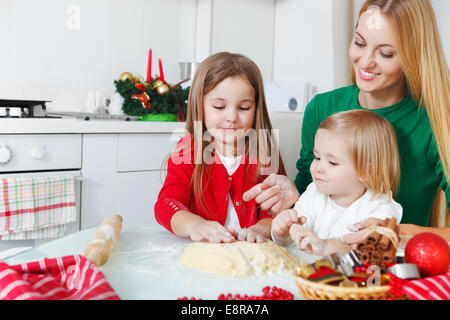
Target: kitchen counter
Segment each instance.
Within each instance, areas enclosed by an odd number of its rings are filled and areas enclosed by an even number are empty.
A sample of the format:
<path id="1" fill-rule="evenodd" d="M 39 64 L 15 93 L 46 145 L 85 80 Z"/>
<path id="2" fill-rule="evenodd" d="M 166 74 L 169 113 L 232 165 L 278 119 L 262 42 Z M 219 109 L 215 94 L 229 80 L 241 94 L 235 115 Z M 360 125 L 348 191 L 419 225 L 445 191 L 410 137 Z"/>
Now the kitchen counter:
<path id="1" fill-rule="evenodd" d="M 275 286 L 292 292 L 295 299 L 304 299 L 299 294 L 292 276 L 288 273 L 270 274 L 240 278 L 235 278 L 205 273 L 197 271 L 179 264 L 178 260 L 186 246 L 190 244 L 190 240 L 177 237 L 162 228 L 154 227 L 124 227 L 115 246 L 108 262 L 100 268 L 104 275 L 121 299 L 148 299 L 157 300 L 161 299 L 172 300 L 183 297 L 193 297 L 205 300 L 215 300 L 221 294 L 234 293 L 262 296 L 262 288 L 266 286 Z M 78 232 L 37 247 L 31 250 L 6 259 L 5 262 L 11 265 L 47 258 L 76 254 L 83 254 L 85 249 L 94 235 L 98 227 L 94 227 L 83 231 Z M 294 245 L 287 249 L 294 255 L 311 263 L 315 257 L 298 251 Z"/>
<path id="2" fill-rule="evenodd" d="M 0 120 L 0 134 L 30 134 L 35 133 L 39 134 L 48 133 L 171 133 L 175 131 L 178 133 L 184 133 L 185 122 L 165 122 L 112 120 L 102 120 L 96 119 L 88 120 L 84 120 L 73 118 L 4 118 Z"/>

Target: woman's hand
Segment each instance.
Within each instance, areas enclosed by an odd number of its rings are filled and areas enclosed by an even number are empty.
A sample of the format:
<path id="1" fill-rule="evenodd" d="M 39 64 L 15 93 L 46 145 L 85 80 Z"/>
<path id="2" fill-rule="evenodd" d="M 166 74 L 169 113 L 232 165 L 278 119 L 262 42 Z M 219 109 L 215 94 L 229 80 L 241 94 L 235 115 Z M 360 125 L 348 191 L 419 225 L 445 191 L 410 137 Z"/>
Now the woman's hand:
<path id="1" fill-rule="evenodd" d="M 261 209 L 275 216 L 283 210 L 291 208 L 299 198 L 299 192 L 295 186 L 287 176 L 271 174 L 262 182 L 256 185 L 243 194 L 243 200 L 248 201 L 254 198 L 257 203 L 261 205 Z"/>
<path id="2" fill-rule="evenodd" d="M 349 233 L 340 238 L 342 242 L 351 246 L 355 250 L 358 244 L 363 242 L 371 232 L 368 228 L 371 226 L 380 226 L 383 224 L 384 220 L 374 218 L 370 218 L 358 223 L 348 226 L 349 231 L 352 231 L 352 233 Z"/>

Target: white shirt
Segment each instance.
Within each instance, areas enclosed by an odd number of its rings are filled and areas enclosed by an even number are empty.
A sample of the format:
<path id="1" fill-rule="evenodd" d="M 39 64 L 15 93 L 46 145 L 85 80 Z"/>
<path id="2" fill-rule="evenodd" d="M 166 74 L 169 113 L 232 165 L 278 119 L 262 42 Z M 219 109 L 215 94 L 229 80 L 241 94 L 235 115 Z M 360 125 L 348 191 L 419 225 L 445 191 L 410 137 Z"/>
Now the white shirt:
<path id="1" fill-rule="evenodd" d="M 395 217 L 400 224 L 402 216 L 402 208 L 400 204 L 396 202 L 389 195 L 379 195 L 372 200 L 373 192 L 369 190 L 361 197 L 353 203 L 347 209 L 338 205 L 327 195 L 320 193 L 317 189 L 313 181 L 301 196 L 293 208 L 297 211 L 298 217 L 305 216 L 307 220 L 304 226 L 312 229 L 320 239 L 339 238 L 351 232 L 347 227 L 370 218 L 384 219 Z"/>
<path id="2" fill-rule="evenodd" d="M 232 202 L 230 194 L 228 196 L 229 200 L 228 204 L 227 217 L 224 226 L 226 228 L 233 229 L 237 231 L 237 232 L 241 230 L 240 223 L 236 211 Z M 241 162 L 241 156 L 234 158 L 230 158 L 222 156 L 221 154 L 217 152 L 223 164 L 227 171 L 229 176 L 230 176 L 236 171 L 239 166 Z"/>

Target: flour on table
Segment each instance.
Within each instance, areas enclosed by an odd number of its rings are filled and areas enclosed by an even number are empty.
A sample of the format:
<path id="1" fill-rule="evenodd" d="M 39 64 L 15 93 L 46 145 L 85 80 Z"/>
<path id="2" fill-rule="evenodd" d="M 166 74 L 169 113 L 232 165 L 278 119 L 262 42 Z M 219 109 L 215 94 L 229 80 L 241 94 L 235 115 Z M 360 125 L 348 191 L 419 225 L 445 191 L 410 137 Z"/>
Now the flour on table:
<path id="1" fill-rule="evenodd" d="M 182 264 L 200 271 L 234 277 L 243 277 L 250 276 L 254 274 L 261 275 L 267 272 L 281 272 L 288 271 L 294 268 L 296 264 L 296 258 L 291 255 L 285 248 L 272 242 L 256 243 L 252 243 L 241 241 L 226 243 L 195 242 L 186 247 L 179 261 Z"/>

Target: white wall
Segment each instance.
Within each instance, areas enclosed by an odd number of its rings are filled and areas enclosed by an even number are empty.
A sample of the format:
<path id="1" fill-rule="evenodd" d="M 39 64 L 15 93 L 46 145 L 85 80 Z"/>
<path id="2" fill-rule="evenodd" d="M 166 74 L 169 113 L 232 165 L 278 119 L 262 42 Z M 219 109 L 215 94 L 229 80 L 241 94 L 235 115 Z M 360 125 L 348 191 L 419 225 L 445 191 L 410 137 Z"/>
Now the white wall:
<path id="1" fill-rule="evenodd" d="M 272 71 L 274 40 L 274 22 L 275 0 L 214 0 L 212 7 L 212 32 L 211 53 L 222 51 L 239 52 L 251 58 L 259 67 L 263 76 L 264 80 L 268 81 L 272 79 Z"/>
<path id="2" fill-rule="evenodd" d="M 165 78 L 172 83 L 180 81 L 179 62 L 199 62 L 210 54 L 220 51 L 240 52 L 252 58 L 259 66 L 266 81 L 297 80 L 306 80 L 323 92 L 349 83 L 350 76 L 347 51 L 355 21 L 351 20 L 365 0 L 113 0 L 0 0 L 0 98 L 21 99 L 44 99 L 54 101 L 48 107 L 60 110 L 84 110 L 89 90 L 98 90 L 101 98 L 111 95 L 115 90 L 113 82 L 122 72 L 127 71 L 146 76 L 148 48 L 153 48 L 153 75 L 158 73 L 157 58 L 163 58 Z M 448 60 L 450 53 L 450 0 L 432 0 L 436 13 L 444 47 Z M 80 12 L 68 11 L 72 6 Z"/>
<path id="3" fill-rule="evenodd" d="M 113 82 L 124 70 L 146 76 L 148 48 L 153 48 L 153 74 L 158 73 L 157 59 L 162 57 L 165 78 L 178 80 L 179 74 L 178 61 L 179 57 L 180 37 L 179 0 L 38 0 L 0 0 L 0 39 L 1 43 L 0 58 L 0 98 L 23 99 L 46 99 L 54 101 L 49 107 L 54 109 L 75 110 L 84 108 L 88 91 L 92 89 L 99 90 L 102 97 L 112 94 L 115 90 Z M 76 5 L 79 10 L 79 26 L 77 26 L 76 12 L 68 13 L 69 5 Z"/>
<path id="4" fill-rule="evenodd" d="M 158 74 L 157 59 L 162 57 L 165 79 L 173 83 L 180 80 L 179 62 L 200 62 L 210 54 L 223 50 L 242 53 L 253 59 L 259 66 L 266 80 L 272 79 L 274 0 L 94 0 L 0 0 L 0 39 L 2 46 L 0 53 L 0 97 L 10 99 L 41 99 L 54 101 L 48 105 L 49 109 L 71 111 L 87 111 L 85 104 L 90 90 L 98 90 L 100 98 L 111 96 L 115 90 L 113 82 L 124 70 L 146 77 L 148 48 L 153 48 L 152 74 Z"/>
<path id="5" fill-rule="evenodd" d="M 434 8 L 441 38 L 441 40 L 448 64 L 450 64 L 450 0 L 430 0 Z"/>
<path id="6" fill-rule="evenodd" d="M 299 79 L 309 81 L 321 92 L 327 91 L 348 83 L 349 75 L 348 59 L 346 58 L 348 45 L 350 40 L 348 31 L 351 13 L 351 2 L 340 0 L 298 0 L 294 1 L 286 0 L 277 0 L 275 12 L 274 73 L 273 80 L 294 80 Z"/>
<path id="7" fill-rule="evenodd" d="M 351 82 L 351 66 L 349 58 L 348 51 L 353 35 L 353 6 L 351 1 L 347 0 L 333 0 L 333 26 L 332 30 L 333 40 L 333 71 L 334 73 L 333 82 L 335 88 L 349 85 Z"/>

